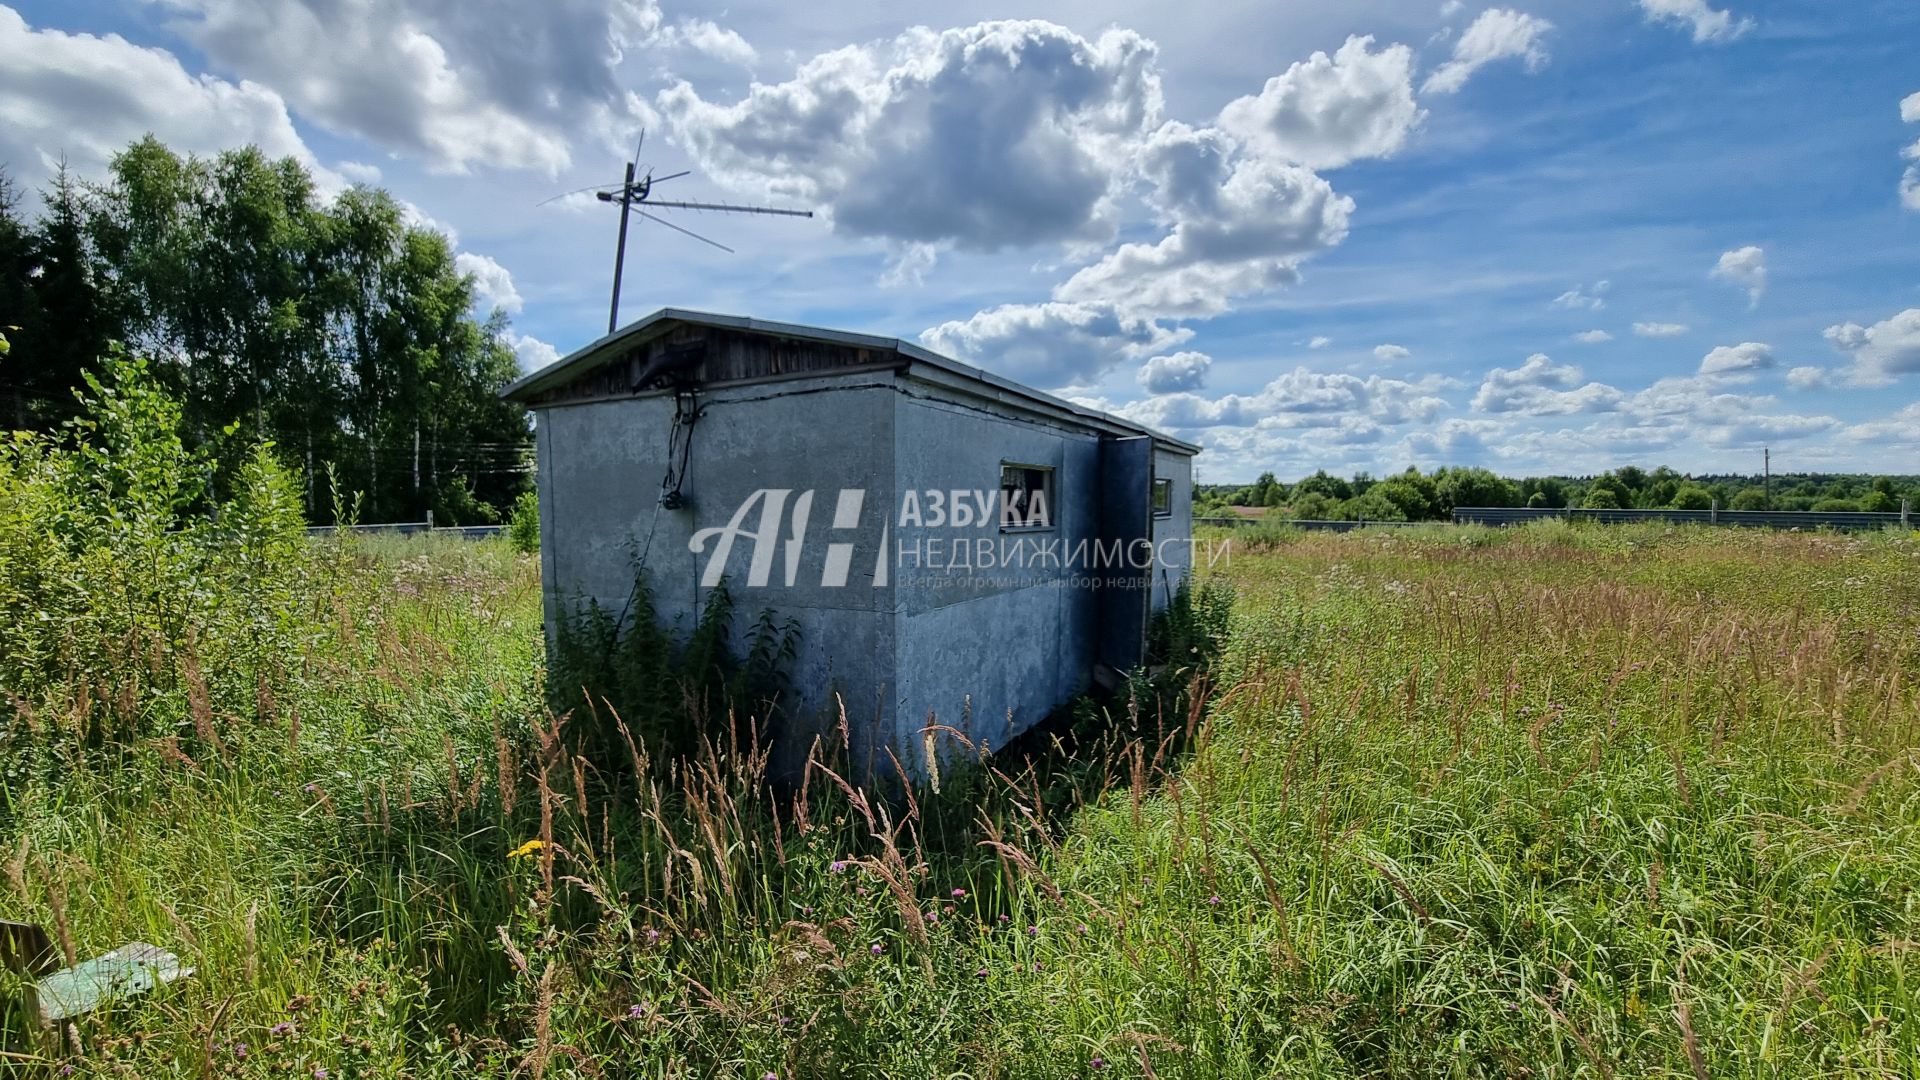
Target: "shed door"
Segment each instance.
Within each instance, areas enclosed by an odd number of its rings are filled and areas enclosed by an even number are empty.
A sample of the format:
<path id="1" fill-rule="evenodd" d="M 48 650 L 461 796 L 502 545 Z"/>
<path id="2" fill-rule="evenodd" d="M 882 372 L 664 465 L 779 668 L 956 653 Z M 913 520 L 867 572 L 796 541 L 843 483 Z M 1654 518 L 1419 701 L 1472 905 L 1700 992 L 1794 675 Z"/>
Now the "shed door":
<path id="1" fill-rule="evenodd" d="M 1108 554 L 1092 575 L 1100 582 L 1096 604 L 1096 661 L 1123 672 L 1142 664 L 1150 600 L 1151 562 L 1140 542 L 1150 542 L 1153 455 L 1151 437 L 1108 438 L 1100 443 L 1099 530 L 1100 548 Z M 1116 566 L 1111 556 L 1117 541 L 1121 558 Z M 1137 568 L 1133 562 L 1146 562 Z"/>

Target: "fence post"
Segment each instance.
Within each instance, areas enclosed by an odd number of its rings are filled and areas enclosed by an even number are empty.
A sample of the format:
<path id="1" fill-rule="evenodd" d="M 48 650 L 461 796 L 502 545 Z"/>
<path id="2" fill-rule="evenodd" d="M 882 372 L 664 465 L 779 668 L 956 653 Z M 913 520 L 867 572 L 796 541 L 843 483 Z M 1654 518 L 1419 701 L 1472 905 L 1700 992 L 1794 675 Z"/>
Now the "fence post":
<path id="1" fill-rule="evenodd" d="M 431 532 L 434 528 L 434 517 L 432 509 L 426 510 L 426 531 Z"/>
<path id="2" fill-rule="evenodd" d="M 1717 498 L 1712 500 L 1710 510 L 1710 524 L 1714 525 L 1718 525 L 1719 504 Z"/>
<path id="3" fill-rule="evenodd" d="M 1910 516 L 1911 510 L 1909 498 L 1903 498 L 1901 506 L 1901 525 L 1903 529 L 1910 527 Z"/>

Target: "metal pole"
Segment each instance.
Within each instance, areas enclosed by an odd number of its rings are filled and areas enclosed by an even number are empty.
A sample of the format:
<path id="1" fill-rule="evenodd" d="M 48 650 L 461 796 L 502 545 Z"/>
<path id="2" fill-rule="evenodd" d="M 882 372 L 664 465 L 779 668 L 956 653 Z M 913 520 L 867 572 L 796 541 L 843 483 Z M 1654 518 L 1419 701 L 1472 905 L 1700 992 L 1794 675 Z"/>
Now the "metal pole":
<path id="1" fill-rule="evenodd" d="M 635 162 L 629 161 L 626 166 L 620 201 L 621 212 L 619 224 L 616 257 L 614 269 L 608 331 L 609 335 L 616 331 L 628 226 L 628 211 L 631 204 L 635 173 Z"/>
<path id="2" fill-rule="evenodd" d="M 1910 519 L 1911 507 L 1909 499 L 1903 497 L 1901 507 L 1901 525 L 1903 529 L 1910 527 Z"/>

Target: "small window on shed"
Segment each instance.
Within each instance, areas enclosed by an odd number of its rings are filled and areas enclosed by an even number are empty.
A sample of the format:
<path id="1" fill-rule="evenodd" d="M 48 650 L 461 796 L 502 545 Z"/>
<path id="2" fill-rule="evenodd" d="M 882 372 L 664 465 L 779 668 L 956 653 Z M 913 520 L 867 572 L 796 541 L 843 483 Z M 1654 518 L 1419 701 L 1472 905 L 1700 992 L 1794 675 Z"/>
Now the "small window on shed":
<path id="1" fill-rule="evenodd" d="M 1046 529 L 1052 527 L 1051 509 L 1054 499 L 1054 469 L 1046 467 L 1003 462 L 1001 481 L 1001 528 L 1006 529 Z"/>
<path id="2" fill-rule="evenodd" d="M 1152 510 L 1155 517 L 1171 517 L 1173 510 L 1173 481 L 1169 478 L 1155 478 L 1152 487 Z"/>

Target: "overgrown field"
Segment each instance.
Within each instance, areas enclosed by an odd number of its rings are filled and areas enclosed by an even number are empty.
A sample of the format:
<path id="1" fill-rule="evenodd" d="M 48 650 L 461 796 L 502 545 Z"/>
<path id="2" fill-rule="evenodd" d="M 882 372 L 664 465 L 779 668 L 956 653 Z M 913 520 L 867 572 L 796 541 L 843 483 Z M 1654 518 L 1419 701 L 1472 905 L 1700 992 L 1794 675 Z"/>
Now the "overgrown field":
<path id="1" fill-rule="evenodd" d="M 574 756 L 611 714 L 553 718 L 543 708 L 537 562 L 495 544 L 305 541 L 267 511 L 222 514 L 221 534 L 101 530 L 76 539 L 29 515 L 73 497 L 84 479 L 15 448 L 0 481 L 0 602 L 15 620 L 41 597 L 55 626 L 11 628 L 0 744 L 0 913 L 46 923 L 81 958 L 137 938 L 173 948 L 200 970 L 189 980 L 87 1017 L 57 1054 L 9 1013 L 5 1060 L 18 1070 L 140 1076 L 1554 1076 L 1912 1076 L 1920 1063 L 1920 538 L 1554 528 L 1274 536 L 1214 571 L 1238 596 L 1204 697 L 1146 696 L 1010 751 L 910 803 L 869 802 L 840 785 L 829 746 L 797 795 L 770 795 L 745 721 L 710 715 L 711 746 L 692 763 Z"/>

